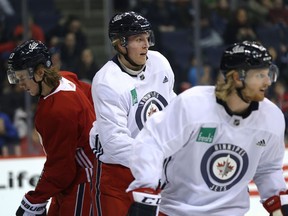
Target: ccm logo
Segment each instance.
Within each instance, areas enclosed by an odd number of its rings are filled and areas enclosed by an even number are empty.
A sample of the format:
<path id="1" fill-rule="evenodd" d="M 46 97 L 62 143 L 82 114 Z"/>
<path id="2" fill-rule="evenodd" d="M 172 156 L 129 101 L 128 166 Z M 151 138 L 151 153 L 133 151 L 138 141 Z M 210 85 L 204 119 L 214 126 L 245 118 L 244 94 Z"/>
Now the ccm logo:
<path id="1" fill-rule="evenodd" d="M 144 197 L 142 201 L 142 203 L 144 203 L 150 205 L 156 205 L 160 204 L 161 200 L 161 198 L 154 198 L 148 197 Z"/>

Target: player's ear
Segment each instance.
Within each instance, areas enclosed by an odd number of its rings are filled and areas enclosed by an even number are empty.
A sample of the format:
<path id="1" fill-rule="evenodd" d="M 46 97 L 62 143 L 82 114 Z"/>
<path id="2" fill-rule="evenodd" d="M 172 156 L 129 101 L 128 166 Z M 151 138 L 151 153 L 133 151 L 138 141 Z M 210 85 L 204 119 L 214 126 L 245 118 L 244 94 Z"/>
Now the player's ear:
<path id="1" fill-rule="evenodd" d="M 116 44 L 118 52 L 120 52 L 122 54 L 127 54 L 127 52 L 126 47 L 123 47 L 120 42 L 118 44 L 117 42 L 117 46 Z"/>
<path id="2" fill-rule="evenodd" d="M 34 73 L 35 79 L 37 80 L 39 80 L 37 79 L 42 80 L 43 77 L 45 73 L 44 68 L 44 66 L 40 65 L 37 67 L 36 68 L 36 69 Z"/>
<path id="3" fill-rule="evenodd" d="M 241 87 L 243 84 L 240 78 L 239 73 L 235 70 L 234 69 L 232 76 L 234 82 L 236 87 Z"/>

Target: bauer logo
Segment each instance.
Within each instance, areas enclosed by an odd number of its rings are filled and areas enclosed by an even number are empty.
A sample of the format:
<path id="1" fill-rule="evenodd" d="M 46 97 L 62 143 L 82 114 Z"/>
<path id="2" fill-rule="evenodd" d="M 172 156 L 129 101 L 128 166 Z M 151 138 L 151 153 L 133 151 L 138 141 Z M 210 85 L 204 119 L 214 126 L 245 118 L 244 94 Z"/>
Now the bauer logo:
<path id="1" fill-rule="evenodd" d="M 211 143 L 213 142 L 214 136 L 216 129 L 217 128 L 205 128 L 201 127 L 201 128 L 196 141 L 200 142 Z"/>

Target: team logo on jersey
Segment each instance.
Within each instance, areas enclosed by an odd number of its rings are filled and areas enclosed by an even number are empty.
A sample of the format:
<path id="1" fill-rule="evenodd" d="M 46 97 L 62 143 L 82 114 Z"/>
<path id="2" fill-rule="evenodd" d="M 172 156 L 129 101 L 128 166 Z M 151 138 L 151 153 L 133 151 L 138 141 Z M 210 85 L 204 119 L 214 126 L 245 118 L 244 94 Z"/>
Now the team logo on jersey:
<path id="1" fill-rule="evenodd" d="M 196 140 L 197 142 L 201 142 L 212 143 L 213 141 L 214 136 L 216 129 L 217 128 L 207 128 L 201 127 L 201 128 Z"/>
<path id="2" fill-rule="evenodd" d="M 228 144 L 217 144 L 210 147 L 204 155 L 201 162 L 201 173 L 206 183 L 210 190 L 217 192 L 226 191 L 228 190 L 240 181 L 243 177 L 247 170 L 249 162 L 248 157 L 246 151 L 238 146 L 232 144 Z"/>
<path id="3" fill-rule="evenodd" d="M 157 92 L 155 91 L 154 91 L 147 93 L 139 102 L 139 104 L 136 112 L 135 115 L 136 122 L 139 129 L 140 131 L 143 127 L 143 124 L 146 122 L 147 118 L 151 116 L 152 114 L 161 110 L 166 106 L 168 105 L 168 103 L 164 97 Z"/>

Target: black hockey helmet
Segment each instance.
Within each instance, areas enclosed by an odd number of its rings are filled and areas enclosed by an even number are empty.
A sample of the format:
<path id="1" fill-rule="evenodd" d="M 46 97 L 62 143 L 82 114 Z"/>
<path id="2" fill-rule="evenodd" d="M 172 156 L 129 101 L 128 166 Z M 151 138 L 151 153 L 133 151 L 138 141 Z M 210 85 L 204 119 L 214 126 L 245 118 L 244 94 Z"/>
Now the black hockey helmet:
<path id="1" fill-rule="evenodd" d="M 244 41 L 244 42 L 235 43 L 227 48 L 224 52 L 221 59 L 220 69 L 224 76 L 231 70 L 238 70 L 240 77 L 240 79 L 245 80 L 246 72 L 251 69 L 270 68 L 270 73 L 271 81 L 274 82 L 277 80 L 278 70 L 277 66 L 272 63 L 272 57 L 264 46 L 257 42 Z"/>
<path id="2" fill-rule="evenodd" d="M 110 21 L 109 24 L 109 29 L 108 31 L 110 40 L 113 42 L 116 38 L 121 40 L 122 47 L 127 45 L 127 37 L 133 35 L 142 34 L 140 33 L 148 32 L 150 36 L 149 46 L 153 46 L 155 44 L 154 35 L 152 29 L 152 27 L 149 21 L 141 15 L 133 11 L 128 11 L 130 12 L 119 13 L 113 16 Z"/>
<path id="3" fill-rule="evenodd" d="M 33 78 L 34 68 L 40 64 L 43 64 L 46 68 L 50 68 L 52 64 L 51 57 L 51 55 L 48 49 L 41 41 L 33 40 L 29 40 L 24 42 L 20 45 L 16 47 L 10 55 L 8 61 L 8 68 L 7 73 L 8 79 L 10 84 L 14 84 L 18 83 L 18 81 L 15 75 L 15 71 L 19 70 L 23 70 L 27 69 L 29 74 L 29 78 Z"/>

